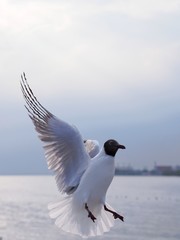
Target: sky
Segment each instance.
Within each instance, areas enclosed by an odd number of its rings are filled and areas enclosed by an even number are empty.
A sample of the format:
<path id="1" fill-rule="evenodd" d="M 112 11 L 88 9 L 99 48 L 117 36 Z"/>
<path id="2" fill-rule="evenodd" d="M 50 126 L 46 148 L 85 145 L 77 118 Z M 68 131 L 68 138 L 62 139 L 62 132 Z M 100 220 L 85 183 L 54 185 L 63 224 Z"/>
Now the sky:
<path id="1" fill-rule="evenodd" d="M 39 101 L 51 112 L 58 117 L 77 126 L 84 139 L 97 139 L 101 145 L 108 139 L 113 138 L 126 146 L 126 150 L 120 151 L 116 157 L 116 164 L 122 167 L 131 166 L 135 168 L 153 168 L 154 164 L 175 166 L 180 164 L 180 61 L 180 0 L 104 0 L 94 0 L 90 1 L 84 0 L 42 0 L 31 1 L 23 0 L 0 0 L 0 107 L 1 117 L 0 132 L 1 136 L 0 145 L 0 174 L 35 174 L 48 173 L 41 142 L 38 137 L 24 107 L 25 103 L 20 88 L 20 74 L 25 72 L 29 83 Z"/>

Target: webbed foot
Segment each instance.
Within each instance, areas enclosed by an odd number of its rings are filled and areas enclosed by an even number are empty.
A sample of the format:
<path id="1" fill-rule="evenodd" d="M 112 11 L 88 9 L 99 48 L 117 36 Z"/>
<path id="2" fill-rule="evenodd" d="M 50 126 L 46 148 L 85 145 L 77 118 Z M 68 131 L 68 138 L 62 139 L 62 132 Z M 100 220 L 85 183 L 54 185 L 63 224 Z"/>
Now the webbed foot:
<path id="1" fill-rule="evenodd" d="M 89 209 L 87 203 L 85 205 L 85 209 L 86 209 L 88 213 L 88 217 L 91 218 L 92 221 L 95 222 L 96 218 Z"/>
<path id="2" fill-rule="evenodd" d="M 109 212 L 113 214 L 114 219 L 117 219 L 118 218 L 122 221 L 124 221 L 124 217 L 117 213 L 109 209 L 108 209 L 106 205 L 104 205 L 104 210 Z"/>

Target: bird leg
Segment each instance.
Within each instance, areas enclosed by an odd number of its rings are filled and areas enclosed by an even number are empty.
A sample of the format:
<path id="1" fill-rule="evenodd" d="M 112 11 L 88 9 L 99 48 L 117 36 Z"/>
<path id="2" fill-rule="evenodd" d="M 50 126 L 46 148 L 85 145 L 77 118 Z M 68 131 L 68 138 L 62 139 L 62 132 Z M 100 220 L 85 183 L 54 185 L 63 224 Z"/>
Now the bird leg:
<path id="1" fill-rule="evenodd" d="M 104 210 L 109 212 L 113 214 L 114 219 L 117 219 L 118 218 L 122 221 L 124 221 L 124 217 L 113 211 L 109 209 L 108 209 L 106 205 L 104 205 Z"/>
<path id="2" fill-rule="evenodd" d="M 96 218 L 89 209 L 87 203 L 85 203 L 85 209 L 86 209 L 88 213 L 88 217 L 91 218 L 92 221 L 95 222 Z"/>

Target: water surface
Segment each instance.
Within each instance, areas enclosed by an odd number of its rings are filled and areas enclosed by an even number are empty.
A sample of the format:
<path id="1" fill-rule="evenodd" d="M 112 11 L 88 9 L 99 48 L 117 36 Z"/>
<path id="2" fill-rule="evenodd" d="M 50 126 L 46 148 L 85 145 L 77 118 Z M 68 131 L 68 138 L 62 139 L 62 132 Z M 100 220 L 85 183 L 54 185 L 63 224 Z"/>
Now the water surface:
<path id="1" fill-rule="evenodd" d="M 180 240 L 180 178 L 176 177 L 161 177 L 123 176 L 115 177 L 108 191 L 107 198 L 108 203 L 112 205 L 125 219 L 124 223 L 117 220 L 115 225 L 110 232 L 100 237 L 93 238 L 95 239 L 112 239 L 135 240 L 148 240 L 152 239 L 159 240 Z M 54 225 L 52 220 L 48 217 L 47 203 L 57 200 L 59 194 L 57 190 L 54 178 L 51 176 L 0 176 L 0 239 L 6 240 L 54 240 L 65 239 L 63 240 L 82 239 L 80 238 L 64 234 Z"/>

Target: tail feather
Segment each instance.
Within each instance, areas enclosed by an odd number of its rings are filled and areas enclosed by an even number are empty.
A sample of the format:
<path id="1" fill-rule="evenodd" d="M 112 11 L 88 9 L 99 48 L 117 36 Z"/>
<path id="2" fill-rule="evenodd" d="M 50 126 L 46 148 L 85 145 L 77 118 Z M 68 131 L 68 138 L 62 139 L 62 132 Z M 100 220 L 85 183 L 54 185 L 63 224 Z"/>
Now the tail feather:
<path id="1" fill-rule="evenodd" d="M 50 217 L 57 220 L 55 220 L 55 224 L 61 229 L 66 232 L 67 232 L 85 237 L 97 236 L 101 235 L 105 232 L 109 231 L 110 229 L 114 224 L 114 219 L 111 213 L 105 211 L 103 205 L 95 206 L 97 207 L 93 209 L 93 213 L 96 218 L 97 218 L 94 223 L 89 217 L 88 219 L 88 214 L 84 206 L 77 206 L 73 200 L 73 195 L 66 195 L 68 196 L 63 196 L 63 198 L 59 201 L 55 203 L 52 203 L 48 205 L 49 213 Z M 113 210 L 112 207 L 106 204 L 108 208 Z"/>

